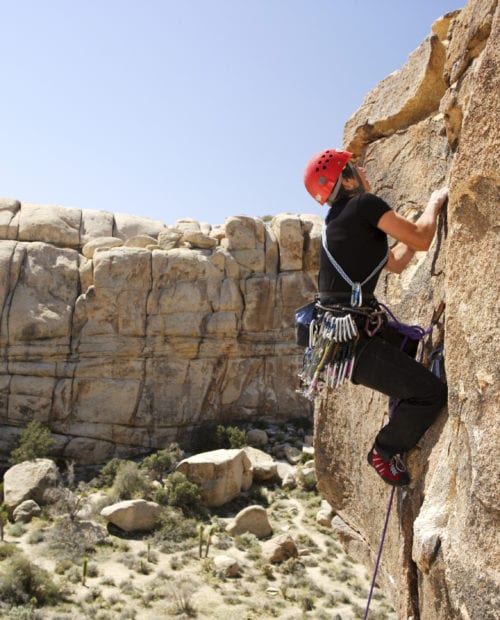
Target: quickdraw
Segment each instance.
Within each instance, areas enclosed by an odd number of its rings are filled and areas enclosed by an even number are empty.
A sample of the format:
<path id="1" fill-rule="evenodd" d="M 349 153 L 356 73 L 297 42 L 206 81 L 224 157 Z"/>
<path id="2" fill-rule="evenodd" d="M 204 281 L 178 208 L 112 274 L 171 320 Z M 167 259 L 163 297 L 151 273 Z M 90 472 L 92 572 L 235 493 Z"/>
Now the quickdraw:
<path id="1" fill-rule="evenodd" d="M 310 325 L 309 344 L 304 353 L 302 369 L 299 375 L 301 383 L 299 391 L 310 400 L 314 400 L 318 394 L 320 382 L 328 387 L 334 389 L 351 379 L 354 366 L 356 345 L 360 337 L 358 325 L 363 325 L 368 334 L 372 335 L 381 327 L 383 313 L 367 308 L 354 310 L 337 306 L 328 307 L 317 304 L 318 310 L 317 316 Z"/>

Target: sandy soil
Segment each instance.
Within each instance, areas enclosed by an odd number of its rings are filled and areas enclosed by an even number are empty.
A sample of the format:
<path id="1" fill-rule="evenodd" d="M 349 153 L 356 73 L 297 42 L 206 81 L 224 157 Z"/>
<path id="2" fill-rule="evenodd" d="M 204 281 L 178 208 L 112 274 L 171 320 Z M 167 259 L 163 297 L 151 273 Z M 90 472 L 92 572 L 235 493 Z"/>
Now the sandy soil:
<path id="1" fill-rule="evenodd" d="M 67 600 L 56 608 L 43 608 L 30 615 L 13 615 L 16 611 L 0 617 L 48 620 L 109 620 L 133 618 L 139 620 L 159 620 L 163 618 L 195 618 L 211 620 L 259 620 L 268 618 L 299 619 L 307 618 L 352 620 L 363 617 L 371 579 L 364 567 L 354 562 L 345 555 L 333 531 L 316 524 L 315 518 L 320 499 L 309 493 L 305 500 L 299 495 L 284 497 L 281 492 L 277 500 L 270 503 L 267 511 L 275 535 L 288 532 L 296 542 L 300 556 L 281 565 L 267 565 L 261 554 L 260 543 L 253 537 L 233 542 L 228 549 L 228 536 L 214 535 L 208 558 L 200 559 L 196 540 L 188 550 L 165 553 L 157 550 L 149 538 L 122 538 L 112 535 L 113 545 L 99 548 L 89 555 L 88 575 L 84 586 L 81 581 L 81 566 L 75 566 L 63 575 L 58 568 L 61 558 L 47 552 L 43 539 L 35 543 L 33 533 L 40 525 L 40 520 L 33 521 L 19 537 L 17 525 L 7 526 L 4 540 L 22 550 L 33 562 L 49 571 L 65 591 Z M 374 620 L 393 620 L 397 617 L 381 592 L 377 590 L 371 604 L 369 619 Z M 240 565 L 239 577 L 227 577 L 214 570 L 214 558 L 222 554 L 234 558 Z M 0 570 L 9 561 L 5 560 L 0 565 Z"/>

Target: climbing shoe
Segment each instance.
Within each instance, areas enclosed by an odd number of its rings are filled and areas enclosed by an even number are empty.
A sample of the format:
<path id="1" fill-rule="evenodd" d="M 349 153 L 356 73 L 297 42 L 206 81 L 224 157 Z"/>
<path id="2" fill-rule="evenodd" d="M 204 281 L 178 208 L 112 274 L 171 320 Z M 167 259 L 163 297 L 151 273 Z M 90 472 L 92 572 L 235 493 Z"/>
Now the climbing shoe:
<path id="1" fill-rule="evenodd" d="M 385 460 L 373 447 L 368 454 L 367 459 L 369 464 L 374 467 L 379 476 L 388 484 L 394 486 L 407 486 L 410 482 L 410 478 L 407 472 L 405 465 L 397 455 L 392 456 L 389 460 Z"/>

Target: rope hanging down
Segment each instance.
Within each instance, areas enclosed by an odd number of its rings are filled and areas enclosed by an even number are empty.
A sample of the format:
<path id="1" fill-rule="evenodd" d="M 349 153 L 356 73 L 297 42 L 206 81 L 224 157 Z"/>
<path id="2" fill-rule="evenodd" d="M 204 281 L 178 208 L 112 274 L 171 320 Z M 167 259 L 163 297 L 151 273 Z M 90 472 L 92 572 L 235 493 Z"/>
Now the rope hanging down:
<path id="1" fill-rule="evenodd" d="M 424 354 L 424 340 L 431 332 L 433 328 L 437 323 L 444 312 L 445 305 L 442 301 L 433 314 L 430 325 L 425 331 L 419 326 L 408 326 L 398 322 L 392 312 L 385 305 L 384 308 L 391 316 L 395 325 L 405 337 L 401 345 L 402 350 L 405 347 L 406 338 L 411 336 L 414 340 L 418 337 L 422 344 L 419 358 L 419 362 L 422 363 Z M 371 601 L 376 581 L 386 535 L 396 487 L 393 486 L 391 491 L 378 550 L 372 579 L 363 620 L 367 620 Z M 429 362 L 431 370 L 437 377 L 440 377 L 440 365 L 443 355 L 443 347 L 438 347 L 432 351 Z M 389 416 L 391 417 L 397 405 L 397 400 L 393 400 L 390 405 Z"/>

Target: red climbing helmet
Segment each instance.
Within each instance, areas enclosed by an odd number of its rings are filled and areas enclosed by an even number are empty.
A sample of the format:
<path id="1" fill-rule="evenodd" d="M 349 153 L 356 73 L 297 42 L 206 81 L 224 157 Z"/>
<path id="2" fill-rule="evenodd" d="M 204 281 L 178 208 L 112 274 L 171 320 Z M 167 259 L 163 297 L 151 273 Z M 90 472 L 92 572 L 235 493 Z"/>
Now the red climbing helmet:
<path id="1" fill-rule="evenodd" d="M 304 183 L 307 190 L 316 201 L 323 205 L 332 193 L 343 169 L 352 156 L 352 153 L 345 151 L 338 151 L 334 149 L 329 149 L 320 152 L 311 159 L 306 166 L 304 174 Z"/>

